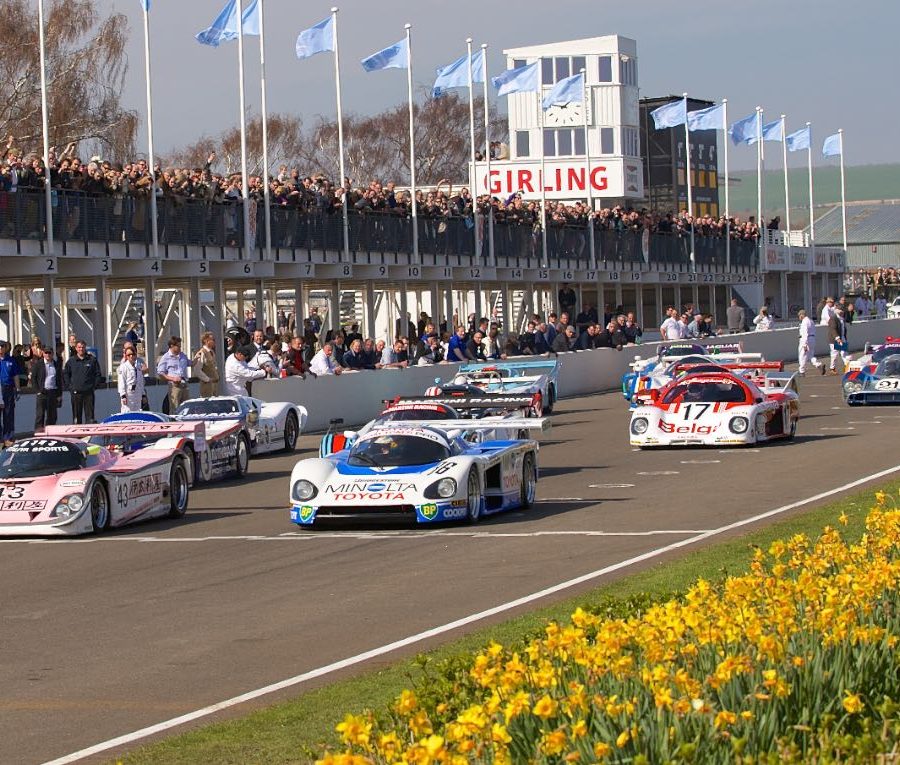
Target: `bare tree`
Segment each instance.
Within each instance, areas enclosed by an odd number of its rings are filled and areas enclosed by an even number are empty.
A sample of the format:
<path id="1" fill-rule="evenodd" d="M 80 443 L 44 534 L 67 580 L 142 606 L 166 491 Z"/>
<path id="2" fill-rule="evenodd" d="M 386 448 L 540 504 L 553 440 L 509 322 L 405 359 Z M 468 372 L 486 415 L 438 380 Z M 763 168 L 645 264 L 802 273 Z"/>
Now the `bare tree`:
<path id="1" fill-rule="evenodd" d="M 417 183 L 430 186 L 445 178 L 460 182 L 467 179 L 470 156 L 469 112 L 468 101 L 452 93 L 436 99 L 428 97 L 414 109 Z M 403 185 L 409 178 L 409 147 L 408 108 L 405 103 L 371 116 L 346 115 L 344 119 L 344 150 L 345 170 L 353 185 L 360 185 L 374 179 L 393 180 Z M 336 121 L 322 118 L 308 131 L 304 131 L 302 119 L 286 114 L 271 114 L 268 122 L 270 171 L 274 176 L 282 166 L 299 169 L 303 176 L 321 172 L 336 181 L 339 177 L 338 133 Z M 201 166 L 211 150 L 216 150 L 224 163 L 226 172 L 238 172 L 240 168 L 240 134 L 238 128 L 231 128 L 213 138 L 205 137 L 167 157 L 167 163 L 180 166 Z M 248 171 L 254 176 L 262 173 L 261 119 L 257 116 L 248 124 Z M 505 117 L 495 115 L 491 121 L 491 141 L 506 140 L 507 129 Z M 479 99 L 476 103 L 476 147 L 484 151 L 483 103 Z"/>
<path id="2" fill-rule="evenodd" d="M 115 13 L 101 19 L 95 0 L 49 0 L 45 13 L 50 145 L 64 146 L 71 141 L 88 143 L 88 149 L 101 150 L 113 157 L 130 158 L 134 153 L 134 143 L 138 122 L 137 113 L 121 108 L 121 93 L 128 64 L 125 49 L 129 31 L 126 16 Z M 0 105 L 0 134 L 13 135 L 22 149 L 34 149 L 42 143 L 38 19 L 35 0 L 0 0 L 0 38 L 7 42 L 0 56 L 0 80 L 6 83 L 5 97 Z"/>

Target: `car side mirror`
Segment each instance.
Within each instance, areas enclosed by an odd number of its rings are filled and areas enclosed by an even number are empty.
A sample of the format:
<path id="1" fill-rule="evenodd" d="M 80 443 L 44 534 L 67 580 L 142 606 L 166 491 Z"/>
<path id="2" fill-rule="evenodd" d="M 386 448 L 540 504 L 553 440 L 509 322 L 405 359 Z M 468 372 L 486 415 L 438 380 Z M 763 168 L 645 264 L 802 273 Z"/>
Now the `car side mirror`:
<path id="1" fill-rule="evenodd" d="M 358 436 L 358 431 L 348 430 L 343 433 L 345 438 L 348 442 L 355 440 Z"/>

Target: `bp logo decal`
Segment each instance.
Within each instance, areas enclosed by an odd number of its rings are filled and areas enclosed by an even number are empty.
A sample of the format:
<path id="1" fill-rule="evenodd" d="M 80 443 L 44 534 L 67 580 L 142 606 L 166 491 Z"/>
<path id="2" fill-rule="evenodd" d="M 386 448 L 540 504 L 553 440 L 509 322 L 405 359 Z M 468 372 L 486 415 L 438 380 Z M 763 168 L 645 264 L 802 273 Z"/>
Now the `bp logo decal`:
<path id="1" fill-rule="evenodd" d="M 314 512 L 314 508 L 311 506 L 302 506 L 300 509 L 300 520 L 304 522 L 308 522 L 313 518 Z"/>
<path id="2" fill-rule="evenodd" d="M 437 505 L 433 503 L 431 503 L 420 506 L 420 511 L 423 517 L 429 520 L 435 519 L 438 511 Z"/>

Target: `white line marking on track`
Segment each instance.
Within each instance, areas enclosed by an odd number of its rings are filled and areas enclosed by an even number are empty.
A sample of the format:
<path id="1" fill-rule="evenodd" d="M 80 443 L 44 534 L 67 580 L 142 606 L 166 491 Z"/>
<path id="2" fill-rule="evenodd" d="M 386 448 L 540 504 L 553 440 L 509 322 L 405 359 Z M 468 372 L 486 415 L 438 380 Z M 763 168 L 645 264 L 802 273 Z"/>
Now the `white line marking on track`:
<path id="1" fill-rule="evenodd" d="M 848 425 L 860 425 L 877 424 L 881 424 L 881 420 L 874 420 L 872 421 L 848 421 Z"/>
<path id="2" fill-rule="evenodd" d="M 642 471 L 637 473 L 637 475 L 646 476 L 666 476 L 675 475 L 679 474 L 679 471 L 671 470 L 661 470 L 657 471 Z"/>
<path id="3" fill-rule="evenodd" d="M 715 459 L 709 459 L 705 460 L 699 459 L 694 460 L 680 460 L 681 464 L 717 464 L 721 462 L 721 460 Z"/>
<path id="4" fill-rule="evenodd" d="M 259 541 L 263 542 L 282 541 L 312 541 L 323 539 L 411 540 L 455 537 L 462 538 L 532 538 L 552 536 L 643 536 L 659 534 L 699 533 L 696 529 L 681 530 L 663 529 L 640 532 L 571 531 L 496 532 L 487 530 L 473 531 L 436 529 L 426 530 L 407 530 L 399 529 L 391 531 L 356 531 L 326 532 L 319 530 L 311 530 L 299 532 L 285 532 L 275 536 L 246 535 L 189 537 L 110 537 L 94 540 L 71 540 L 98 543 L 130 542 L 143 543 L 192 543 L 226 541 Z M 40 544 L 42 540 L 2 540 L 7 543 L 30 544 Z"/>
<path id="5" fill-rule="evenodd" d="M 820 430 L 825 431 L 854 431 L 856 427 L 820 427 Z"/>
<path id="6" fill-rule="evenodd" d="M 844 409 L 844 407 L 834 406 L 830 408 L 833 410 L 840 410 Z"/>
<path id="7" fill-rule="evenodd" d="M 608 483 L 606 484 L 589 484 L 588 487 L 591 488 L 605 489 L 622 488 L 633 488 L 636 484 L 628 483 Z"/>
<path id="8" fill-rule="evenodd" d="M 742 448 L 738 449 L 722 449 L 718 450 L 718 453 L 721 454 L 738 455 L 750 453 L 758 453 L 762 450 L 758 448 Z"/>
<path id="9" fill-rule="evenodd" d="M 535 503 L 549 503 L 565 501 L 587 501 L 582 498 L 578 497 L 559 497 L 557 498 L 548 498 L 535 500 Z"/>
<path id="10" fill-rule="evenodd" d="M 714 529 L 703 531 L 695 535 L 646 552 L 499 605 L 389 643 L 358 654 L 182 715 L 99 743 L 45 763 L 43 765 L 67 765 L 93 755 L 130 744 L 147 737 L 197 720 L 238 705 L 306 682 L 387 654 L 398 649 L 412 645 L 511 610 L 634 565 L 728 532 L 841 493 L 900 471 L 900 464 L 829 490 Z"/>

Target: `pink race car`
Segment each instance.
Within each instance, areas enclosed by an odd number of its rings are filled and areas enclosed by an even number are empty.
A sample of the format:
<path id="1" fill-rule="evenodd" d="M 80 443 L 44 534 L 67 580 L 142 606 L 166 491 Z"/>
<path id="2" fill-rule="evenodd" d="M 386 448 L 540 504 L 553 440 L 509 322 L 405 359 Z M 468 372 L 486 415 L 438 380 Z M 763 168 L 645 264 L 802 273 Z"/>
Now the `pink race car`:
<path id="1" fill-rule="evenodd" d="M 180 518 L 188 508 L 191 467 L 188 456 L 181 445 L 191 430 L 204 428 L 202 423 L 178 423 L 178 430 L 138 451 L 124 455 L 78 439 L 78 426 L 49 426 L 46 434 L 18 441 L 0 453 L 0 536 L 70 536 L 89 532 L 102 533 L 109 528 L 160 516 Z M 130 435 L 129 425 L 117 426 L 122 436 Z M 204 434 L 195 432 L 201 442 Z"/>

